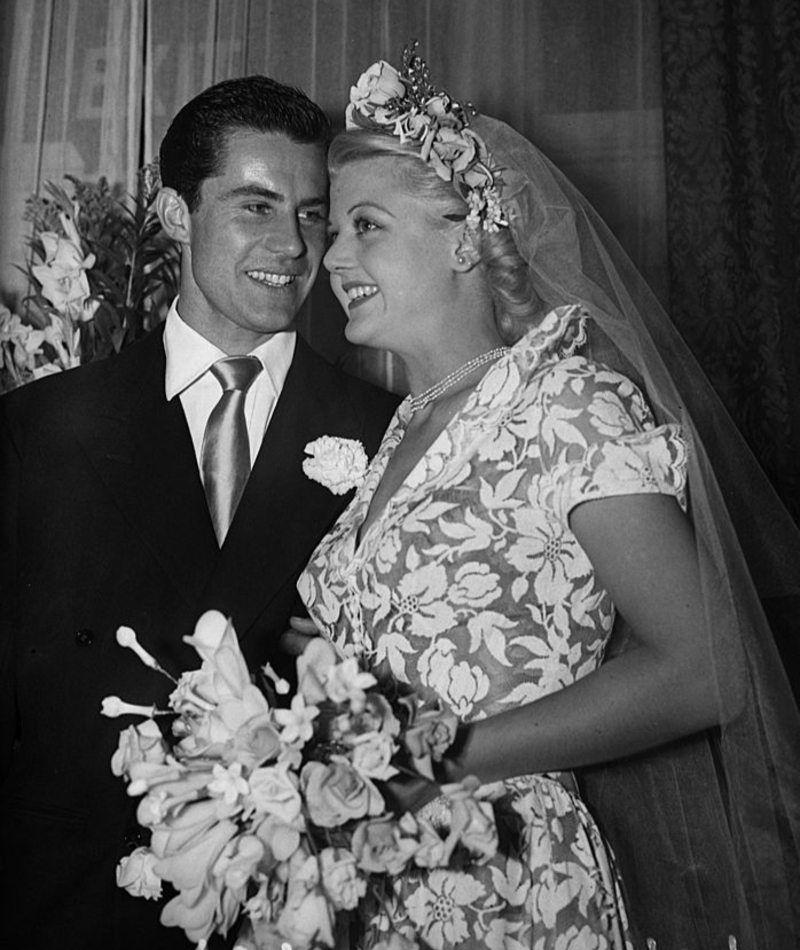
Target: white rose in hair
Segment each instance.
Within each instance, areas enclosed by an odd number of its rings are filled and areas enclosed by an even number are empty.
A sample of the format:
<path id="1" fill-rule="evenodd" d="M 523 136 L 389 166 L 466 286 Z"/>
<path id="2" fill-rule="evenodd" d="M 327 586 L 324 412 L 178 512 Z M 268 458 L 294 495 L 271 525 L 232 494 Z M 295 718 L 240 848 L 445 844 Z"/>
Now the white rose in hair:
<path id="1" fill-rule="evenodd" d="M 393 99 L 403 99 L 406 95 L 406 87 L 397 70 L 382 60 L 371 65 L 360 77 L 356 85 L 351 87 L 350 94 L 350 102 L 359 108 L 374 111 L 376 107 L 385 105 Z"/>
<path id="2" fill-rule="evenodd" d="M 318 482 L 335 494 L 339 495 L 361 485 L 366 475 L 368 460 L 363 446 L 360 441 L 338 437 L 323 436 L 305 446 L 305 451 L 310 457 L 303 462 L 303 470 L 307 477 Z"/>

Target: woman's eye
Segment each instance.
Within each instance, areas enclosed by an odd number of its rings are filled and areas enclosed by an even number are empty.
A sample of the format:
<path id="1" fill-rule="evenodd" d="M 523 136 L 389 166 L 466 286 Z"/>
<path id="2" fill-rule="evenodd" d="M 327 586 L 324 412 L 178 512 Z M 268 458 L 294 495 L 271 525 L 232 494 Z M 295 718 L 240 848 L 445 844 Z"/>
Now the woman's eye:
<path id="1" fill-rule="evenodd" d="M 374 222 L 364 218 L 356 218 L 353 223 L 356 234 L 362 234 L 374 231 L 378 229 L 378 227 Z"/>

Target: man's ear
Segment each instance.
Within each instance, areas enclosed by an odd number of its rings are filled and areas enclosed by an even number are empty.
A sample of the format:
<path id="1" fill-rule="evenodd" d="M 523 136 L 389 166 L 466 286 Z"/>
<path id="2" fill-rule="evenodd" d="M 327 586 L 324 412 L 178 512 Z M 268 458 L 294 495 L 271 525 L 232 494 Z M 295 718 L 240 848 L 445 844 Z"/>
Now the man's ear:
<path id="1" fill-rule="evenodd" d="M 459 239 L 453 248 L 453 268 L 457 271 L 466 273 L 479 264 L 481 259 L 478 236 L 472 231 L 464 227 Z"/>
<path id="2" fill-rule="evenodd" d="M 156 197 L 155 204 L 157 214 L 164 230 L 170 238 L 181 244 L 188 244 L 190 240 L 191 228 L 191 216 L 186 202 L 174 189 L 167 187 L 162 187 Z"/>

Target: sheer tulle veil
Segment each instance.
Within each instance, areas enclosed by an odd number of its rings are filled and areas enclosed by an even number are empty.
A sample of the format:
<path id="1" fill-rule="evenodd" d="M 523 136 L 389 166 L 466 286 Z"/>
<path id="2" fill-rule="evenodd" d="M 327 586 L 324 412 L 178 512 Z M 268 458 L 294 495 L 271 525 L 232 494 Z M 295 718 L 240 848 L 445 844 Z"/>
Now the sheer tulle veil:
<path id="1" fill-rule="evenodd" d="M 774 606 L 792 626 L 786 633 L 800 637 L 800 535 L 662 306 L 592 207 L 536 147 L 505 124 L 479 114 L 470 123 L 502 170 L 503 200 L 517 246 L 528 263 L 540 296 L 550 307 L 580 301 L 592 315 L 588 345 L 590 355 L 628 375 L 642 387 L 658 420 L 680 423 L 689 445 L 689 507 L 701 566 L 708 643 L 714 659 L 714 682 L 707 685 L 718 696 L 722 727 L 630 760 L 586 770 L 581 778 L 585 796 L 615 848 L 626 884 L 634 925 L 659 950 L 751 949 L 782 950 L 800 946 L 800 724 L 797 708 L 767 619 Z M 619 624 L 610 652 L 635 648 L 635 637 Z"/>

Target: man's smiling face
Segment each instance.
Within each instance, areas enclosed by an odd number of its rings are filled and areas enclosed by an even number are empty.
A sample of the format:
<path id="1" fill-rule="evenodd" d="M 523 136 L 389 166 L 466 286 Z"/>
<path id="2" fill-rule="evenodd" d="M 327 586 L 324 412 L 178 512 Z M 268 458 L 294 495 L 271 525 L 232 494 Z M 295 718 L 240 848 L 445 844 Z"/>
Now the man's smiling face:
<path id="1" fill-rule="evenodd" d="M 247 353 L 274 333 L 292 328 L 297 313 L 315 281 L 326 245 L 327 197 L 327 173 L 322 145 L 296 143 L 283 134 L 242 130 L 231 135 L 220 175 L 203 180 L 198 208 L 188 216 L 188 241 L 184 244 L 179 312 L 187 323 L 228 354 Z"/>

